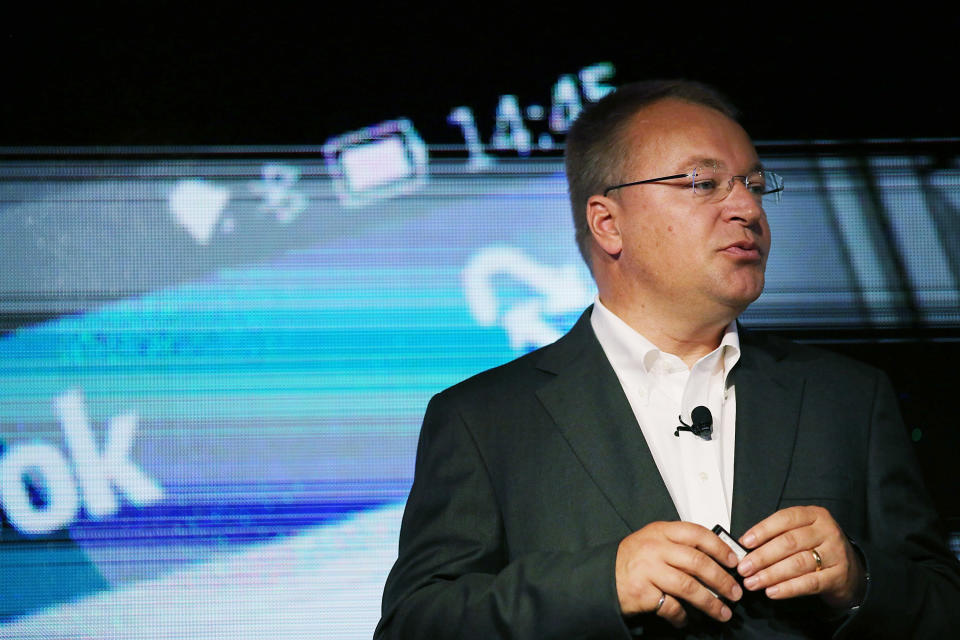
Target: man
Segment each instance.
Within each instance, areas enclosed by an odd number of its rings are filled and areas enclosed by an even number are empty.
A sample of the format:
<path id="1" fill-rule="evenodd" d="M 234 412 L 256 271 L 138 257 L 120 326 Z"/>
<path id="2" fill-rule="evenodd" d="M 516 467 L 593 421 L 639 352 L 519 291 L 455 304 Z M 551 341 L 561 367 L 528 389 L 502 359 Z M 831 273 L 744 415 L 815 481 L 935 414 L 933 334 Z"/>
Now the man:
<path id="1" fill-rule="evenodd" d="M 700 84 L 678 81 L 639 83 L 622 88 L 581 115 L 567 138 L 567 171 L 579 245 L 598 285 L 599 297 L 571 331 L 556 343 L 449 389 L 430 401 L 421 434 L 415 479 L 404 517 L 399 557 L 384 590 L 383 617 L 375 635 L 382 638 L 877 637 L 943 637 L 960 628 L 960 570 L 936 532 L 936 516 L 927 501 L 886 378 L 868 367 L 816 350 L 740 334 L 735 319 L 762 291 L 770 237 L 762 196 L 780 187 L 778 177 L 764 170 L 748 136 L 723 98 Z M 749 552 L 740 560 L 710 528 L 717 523 L 730 531 Z M 712 434 L 691 421 L 695 406 L 709 412 Z"/>

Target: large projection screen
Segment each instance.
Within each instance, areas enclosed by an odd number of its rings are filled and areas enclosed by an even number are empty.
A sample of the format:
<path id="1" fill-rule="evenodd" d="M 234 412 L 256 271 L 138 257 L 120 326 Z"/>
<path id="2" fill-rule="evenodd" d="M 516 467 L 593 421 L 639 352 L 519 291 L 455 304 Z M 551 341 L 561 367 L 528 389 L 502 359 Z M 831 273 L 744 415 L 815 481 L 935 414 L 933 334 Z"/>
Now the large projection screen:
<path id="1" fill-rule="evenodd" d="M 411 480 L 421 415 L 432 393 L 557 338 L 593 300 L 595 289 L 575 247 L 559 146 L 518 152 L 518 130 L 504 127 L 499 145 L 469 145 L 457 150 L 427 146 L 410 120 L 397 119 L 338 136 L 321 147 L 5 150 L 0 156 L 0 493 L 0 638 L 369 638 L 377 621 L 382 584 L 396 553 L 399 519 Z M 785 175 L 784 198 L 767 209 L 774 236 L 765 292 L 742 319 L 756 330 L 931 330 L 945 336 L 960 327 L 960 168 L 956 157 L 890 142 L 853 153 L 844 146 L 758 144 L 764 163 Z"/>

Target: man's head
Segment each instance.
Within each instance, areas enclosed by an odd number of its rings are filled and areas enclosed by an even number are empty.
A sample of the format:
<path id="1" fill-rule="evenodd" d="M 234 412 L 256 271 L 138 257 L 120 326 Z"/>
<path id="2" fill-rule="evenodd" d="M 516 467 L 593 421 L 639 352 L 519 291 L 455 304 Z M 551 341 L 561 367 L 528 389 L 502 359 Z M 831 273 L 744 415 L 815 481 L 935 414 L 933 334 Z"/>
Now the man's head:
<path id="1" fill-rule="evenodd" d="M 625 182 L 626 168 L 631 159 L 633 150 L 629 146 L 625 131 L 636 113 L 653 103 L 666 98 L 673 98 L 710 107 L 733 119 L 737 119 L 737 110 L 726 98 L 707 85 L 685 80 L 655 80 L 631 83 L 618 89 L 582 112 L 572 126 L 566 138 L 565 166 L 578 247 L 584 260 L 591 267 L 590 234 L 586 220 L 586 205 L 588 197 L 602 192 L 605 187 Z"/>
<path id="2" fill-rule="evenodd" d="M 624 316 L 655 311 L 664 322 L 702 321 L 712 326 L 734 318 L 762 292 L 770 235 L 758 192 L 747 189 L 744 178 L 761 168 L 749 135 L 732 119 L 733 108 L 704 86 L 680 81 L 632 84 L 597 104 L 575 124 L 568 142 L 567 168 L 580 246 L 594 274 L 603 302 Z M 700 166 L 711 166 L 721 179 L 712 195 L 705 198 L 690 176 Z M 607 187 L 679 174 L 687 177 L 621 187 L 606 192 Z"/>

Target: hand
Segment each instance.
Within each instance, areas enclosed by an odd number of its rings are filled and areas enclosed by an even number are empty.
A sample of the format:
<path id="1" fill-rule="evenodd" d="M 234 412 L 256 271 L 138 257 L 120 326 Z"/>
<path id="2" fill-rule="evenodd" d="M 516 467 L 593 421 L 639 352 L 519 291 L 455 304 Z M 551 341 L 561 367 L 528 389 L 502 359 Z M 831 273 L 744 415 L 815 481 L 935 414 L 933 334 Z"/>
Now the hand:
<path id="1" fill-rule="evenodd" d="M 751 591 L 765 589 L 766 595 L 772 599 L 782 599 L 817 594 L 829 605 L 838 608 L 845 608 L 861 603 L 866 586 L 865 570 L 858 555 L 828 510 L 818 506 L 799 506 L 780 510 L 749 529 L 740 539 L 742 546 L 753 550 L 738 564 L 738 571 L 744 578 L 744 587 Z M 816 566 L 819 553 L 821 567 Z"/>
<path id="2" fill-rule="evenodd" d="M 699 525 L 687 522 L 654 522 L 624 538 L 619 545 L 616 561 L 616 583 L 621 609 L 624 615 L 643 613 L 656 613 L 677 627 L 685 625 L 687 615 L 681 600 L 701 610 L 711 617 L 721 621 L 728 621 L 733 613 L 712 591 L 732 601 L 739 600 L 743 593 L 738 584 L 720 565 L 732 568 L 737 565 L 737 557 L 725 543 L 711 531 Z M 658 607 L 662 595 L 664 600 Z"/>

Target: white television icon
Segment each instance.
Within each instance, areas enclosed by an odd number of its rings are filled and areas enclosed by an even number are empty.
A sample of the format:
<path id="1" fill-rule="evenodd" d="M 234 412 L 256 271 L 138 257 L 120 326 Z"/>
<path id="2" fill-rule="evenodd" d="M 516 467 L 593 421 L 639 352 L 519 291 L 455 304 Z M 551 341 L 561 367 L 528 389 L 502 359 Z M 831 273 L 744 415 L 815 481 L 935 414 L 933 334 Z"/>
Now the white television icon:
<path id="1" fill-rule="evenodd" d="M 408 119 L 398 119 L 385 122 L 327 140 L 322 149 L 328 171 L 334 182 L 334 188 L 341 202 L 347 206 L 357 206 L 417 190 L 425 183 L 427 176 L 427 147 Z"/>

